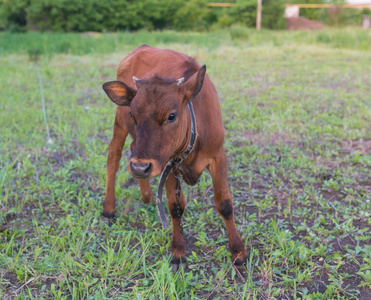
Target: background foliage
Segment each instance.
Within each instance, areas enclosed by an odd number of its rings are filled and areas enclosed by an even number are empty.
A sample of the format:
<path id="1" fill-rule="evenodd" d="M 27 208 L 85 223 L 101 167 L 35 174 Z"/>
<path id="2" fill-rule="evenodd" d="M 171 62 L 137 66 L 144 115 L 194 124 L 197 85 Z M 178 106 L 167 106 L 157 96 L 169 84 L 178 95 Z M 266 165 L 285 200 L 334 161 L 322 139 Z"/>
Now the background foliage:
<path id="1" fill-rule="evenodd" d="M 201 31 L 239 24 L 249 27 L 255 27 L 257 0 L 232 0 L 227 2 L 236 3 L 233 7 L 223 8 L 207 7 L 208 0 L 142 0 L 138 1 L 122 0 L 108 0 L 104 1 L 94 0 L 0 0 L 0 29 L 15 32 L 23 32 L 29 30 L 47 30 L 69 32 L 75 31 L 79 32 L 90 31 L 116 31 L 145 29 L 152 30 L 172 29 L 179 30 L 194 30 Z M 346 9 L 340 10 L 330 17 L 328 9 L 301 9 L 301 16 L 320 21 L 330 25 L 360 25 L 362 14 L 371 14 L 371 10 Z M 269 29 L 283 29 L 287 26 L 283 16 L 285 3 L 297 3 L 297 0 L 263 0 L 262 17 L 262 27 Z M 329 3 L 324 0 L 304 0 L 300 3 Z M 340 4 L 345 1 L 333 0 L 334 4 Z"/>
<path id="2" fill-rule="evenodd" d="M 371 9 L 358 9 L 354 8 L 338 9 L 330 14 L 328 8 L 315 9 L 311 8 L 300 8 L 300 16 L 303 17 L 314 20 L 317 20 L 331 26 L 360 26 L 362 23 L 362 15 L 371 15 Z M 333 3 L 334 5 L 345 4 L 345 0 L 334 0 L 330 1 L 322 0 L 305 0 L 301 1 L 295 0 L 287 0 L 283 2 L 290 4 L 290 3 L 317 4 L 324 4 Z"/>

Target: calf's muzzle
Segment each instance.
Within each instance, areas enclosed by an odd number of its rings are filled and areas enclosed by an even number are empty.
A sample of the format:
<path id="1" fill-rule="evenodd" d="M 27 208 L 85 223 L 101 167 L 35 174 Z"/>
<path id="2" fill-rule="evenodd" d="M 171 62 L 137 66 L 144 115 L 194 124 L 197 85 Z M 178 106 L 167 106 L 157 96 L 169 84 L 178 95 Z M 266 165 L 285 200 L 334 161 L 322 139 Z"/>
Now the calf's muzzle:
<path id="1" fill-rule="evenodd" d="M 149 178 L 152 171 L 152 167 L 153 167 L 152 163 L 138 163 L 130 162 L 130 166 L 131 172 L 133 176 L 134 177 L 138 179 L 145 179 Z"/>

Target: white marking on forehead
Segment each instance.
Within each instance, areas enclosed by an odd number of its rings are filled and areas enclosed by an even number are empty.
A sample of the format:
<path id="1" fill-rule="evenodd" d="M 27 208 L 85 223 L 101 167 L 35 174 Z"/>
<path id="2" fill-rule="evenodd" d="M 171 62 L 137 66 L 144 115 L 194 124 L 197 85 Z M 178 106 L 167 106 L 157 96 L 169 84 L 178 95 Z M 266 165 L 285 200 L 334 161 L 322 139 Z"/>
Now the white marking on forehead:
<path id="1" fill-rule="evenodd" d="M 133 76 L 132 78 L 135 84 L 137 84 L 137 80 L 138 82 L 139 80 L 137 77 Z"/>
<path id="2" fill-rule="evenodd" d="M 185 78 L 183 77 L 180 78 L 176 81 L 178 82 L 177 85 L 179 86 L 184 82 Z"/>

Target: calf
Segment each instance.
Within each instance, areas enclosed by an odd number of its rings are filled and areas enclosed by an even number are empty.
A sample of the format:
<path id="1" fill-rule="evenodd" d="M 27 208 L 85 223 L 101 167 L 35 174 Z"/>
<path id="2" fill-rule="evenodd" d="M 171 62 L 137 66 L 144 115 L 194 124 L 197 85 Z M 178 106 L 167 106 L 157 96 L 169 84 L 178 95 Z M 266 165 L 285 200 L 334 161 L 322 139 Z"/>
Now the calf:
<path id="1" fill-rule="evenodd" d="M 126 137 L 129 133 L 133 139 L 128 170 L 133 177 L 138 179 L 142 200 L 146 203 L 150 202 L 152 195 L 149 178 L 160 175 L 174 158 L 180 158 L 177 164 L 171 166 L 173 173 L 166 177 L 165 185 L 168 203 L 168 208 L 173 226 L 172 245 L 173 264 L 178 265 L 185 262 L 185 242 L 182 235 L 180 223 L 186 205 L 183 193 L 179 192 L 180 186 L 176 176 L 181 175 L 187 184 L 195 185 L 205 168 L 209 169 L 214 188 L 214 200 L 217 210 L 224 220 L 227 229 L 232 260 L 238 266 L 246 262 L 246 252 L 242 241 L 236 229 L 233 210 L 233 206 L 228 183 L 226 158 L 223 146 L 224 138 L 221 110 L 216 90 L 206 72 L 206 66 L 200 67 L 195 60 L 183 54 L 170 50 L 164 50 L 142 45 L 122 60 L 117 69 L 117 81 L 103 83 L 103 88 L 110 99 L 118 105 L 114 124 L 113 137 L 109 145 L 107 164 L 107 184 L 102 216 L 113 219 L 115 211 L 115 179 Z"/>

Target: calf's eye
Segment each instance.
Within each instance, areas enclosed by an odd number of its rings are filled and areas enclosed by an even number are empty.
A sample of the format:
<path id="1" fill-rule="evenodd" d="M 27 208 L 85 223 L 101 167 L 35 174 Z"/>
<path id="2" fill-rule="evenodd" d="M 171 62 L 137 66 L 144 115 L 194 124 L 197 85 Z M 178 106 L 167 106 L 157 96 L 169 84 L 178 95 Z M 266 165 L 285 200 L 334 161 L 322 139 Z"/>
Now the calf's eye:
<path id="1" fill-rule="evenodd" d="M 134 124 L 136 125 L 137 124 L 133 116 L 131 111 L 128 112 L 130 113 L 128 113 L 133 120 Z"/>
<path id="2" fill-rule="evenodd" d="M 171 113 L 168 118 L 167 123 L 170 123 L 175 121 L 177 116 L 177 113 Z"/>

